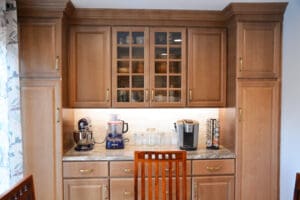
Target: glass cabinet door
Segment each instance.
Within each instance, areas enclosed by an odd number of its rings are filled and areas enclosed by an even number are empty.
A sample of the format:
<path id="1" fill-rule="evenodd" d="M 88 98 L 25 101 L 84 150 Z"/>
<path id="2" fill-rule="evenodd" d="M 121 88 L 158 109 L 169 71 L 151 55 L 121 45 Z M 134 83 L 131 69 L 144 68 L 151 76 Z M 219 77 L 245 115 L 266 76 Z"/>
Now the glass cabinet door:
<path id="1" fill-rule="evenodd" d="M 148 102 L 148 71 L 148 57 L 147 53 L 148 43 L 148 29 L 146 28 L 113 27 L 113 53 L 112 64 L 113 68 L 112 87 L 113 106 L 118 107 L 142 107 L 147 106 Z"/>
<path id="2" fill-rule="evenodd" d="M 150 63 L 151 105 L 174 106 L 184 106 L 186 93 L 185 86 L 186 86 L 185 81 L 185 29 L 183 28 L 175 29 L 169 28 L 154 28 L 150 30 Z"/>

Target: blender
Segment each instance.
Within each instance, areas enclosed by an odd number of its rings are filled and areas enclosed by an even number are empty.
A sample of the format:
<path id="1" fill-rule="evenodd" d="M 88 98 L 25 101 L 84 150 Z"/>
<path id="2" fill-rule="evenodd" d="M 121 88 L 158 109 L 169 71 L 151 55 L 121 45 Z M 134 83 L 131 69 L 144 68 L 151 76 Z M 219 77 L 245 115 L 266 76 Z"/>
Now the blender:
<path id="1" fill-rule="evenodd" d="M 127 132 L 128 130 L 128 123 L 126 123 L 122 120 L 117 119 L 113 117 L 112 120 L 107 123 L 108 127 L 107 129 L 106 144 L 106 149 L 123 149 L 124 147 L 124 141 L 123 134 Z"/>

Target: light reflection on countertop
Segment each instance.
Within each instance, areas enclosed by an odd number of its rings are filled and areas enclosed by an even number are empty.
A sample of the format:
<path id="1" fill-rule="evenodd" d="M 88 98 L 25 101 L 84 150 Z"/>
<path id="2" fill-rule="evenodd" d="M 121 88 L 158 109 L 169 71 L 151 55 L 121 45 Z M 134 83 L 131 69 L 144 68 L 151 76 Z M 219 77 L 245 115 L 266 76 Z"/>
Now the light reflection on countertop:
<path id="1" fill-rule="evenodd" d="M 93 150 L 87 151 L 75 151 L 74 147 L 72 148 L 63 155 L 63 161 L 99 161 L 104 160 L 108 161 L 113 160 L 133 160 L 134 156 L 134 151 L 142 150 L 146 151 L 147 150 L 151 151 L 152 150 L 158 151 L 175 150 L 180 150 L 176 145 L 168 146 L 144 146 L 128 145 L 123 149 L 113 149 L 109 150 L 105 148 L 105 145 L 101 144 L 96 144 Z M 235 158 L 235 154 L 229 150 L 221 146 L 219 150 L 211 150 L 204 148 L 199 148 L 193 151 L 187 151 L 187 159 L 222 159 Z"/>

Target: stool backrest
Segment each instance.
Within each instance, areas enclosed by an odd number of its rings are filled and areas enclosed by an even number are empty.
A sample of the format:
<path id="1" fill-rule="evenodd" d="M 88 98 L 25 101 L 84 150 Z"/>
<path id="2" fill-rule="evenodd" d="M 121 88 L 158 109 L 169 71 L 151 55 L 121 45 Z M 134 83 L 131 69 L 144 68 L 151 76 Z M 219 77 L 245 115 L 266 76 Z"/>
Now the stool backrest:
<path id="1" fill-rule="evenodd" d="M 300 173 L 297 173 L 296 176 L 295 186 L 294 191 L 294 200 L 300 200 Z"/>

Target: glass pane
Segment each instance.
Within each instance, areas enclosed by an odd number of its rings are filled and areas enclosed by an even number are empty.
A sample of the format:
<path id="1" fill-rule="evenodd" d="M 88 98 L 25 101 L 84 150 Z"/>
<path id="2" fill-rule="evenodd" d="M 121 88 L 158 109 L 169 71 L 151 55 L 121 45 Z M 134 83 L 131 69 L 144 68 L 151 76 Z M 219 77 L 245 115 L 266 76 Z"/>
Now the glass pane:
<path id="1" fill-rule="evenodd" d="M 144 57 L 144 48 L 142 47 L 133 47 L 132 50 L 132 57 L 136 59 L 143 59 Z"/>
<path id="2" fill-rule="evenodd" d="M 172 102 L 180 102 L 181 98 L 181 91 L 171 90 L 169 92 L 169 101 Z"/>
<path id="3" fill-rule="evenodd" d="M 167 91 L 157 90 L 156 89 L 155 94 L 154 100 L 157 102 L 166 102 L 167 98 L 166 95 L 167 97 Z"/>
<path id="4" fill-rule="evenodd" d="M 129 91 L 125 90 L 118 90 L 117 93 L 117 101 L 120 102 L 129 102 Z"/>
<path id="5" fill-rule="evenodd" d="M 181 48 L 170 48 L 170 57 L 168 58 L 175 59 L 180 59 L 181 57 Z"/>
<path id="6" fill-rule="evenodd" d="M 129 73 L 129 62 L 127 61 L 118 61 L 117 64 L 117 72 L 120 73 Z"/>
<path id="7" fill-rule="evenodd" d="M 117 35 L 117 43 L 120 44 L 129 44 L 129 38 L 130 40 L 129 33 L 130 32 L 118 32 Z"/>
<path id="8" fill-rule="evenodd" d="M 132 43 L 135 44 L 144 44 L 144 32 L 132 32 L 132 36 L 133 38 Z"/>
<path id="9" fill-rule="evenodd" d="M 118 88 L 129 88 L 129 76 L 118 76 L 118 78 L 117 82 Z"/>
<path id="10" fill-rule="evenodd" d="M 144 76 L 132 76 L 132 88 L 143 88 L 144 86 Z"/>
<path id="11" fill-rule="evenodd" d="M 118 47 L 117 50 L 117 58 L 120 59 L 128 59 L 129 57 L 129 47 Z"/>
<path id="12" fill-rule="evenodd" d="M 176 44 L 180 45 L 182 43 L 182 39 L 181 34 L 180 32 L 170 32 L 169 35 L 169 44 Z"/>
<path id="13" fill-rule="evenodd" d="M 142 61 L 133 61 L 132 64 L 132 73 L 144 73 L 144 62 Z"/>
<path id="14" fill-rule="evenodd" d="M 132 98 L 131 96 L 132 102 L 143 102 L 144 100 L 144 91 L 142 90 L 140 91 L 132 91 Z"/>
<path id="15" fill-rule="evenodd" d="M 181 73 L 181 62 L 170 62 L 169 65 L 169 73 Z"/>
<path id="16" fill-rule="evenodd" d="M 170 88 L 181 88 L 181 76 L 170 76 L 169 79 L 170 82 L 169 85 Z"/>
<path id="17" fill-rule="evenodd" d="M 155 48 L 155 58 L 158 59 L 166 59 L 167 57 L 167 48 Z"/>
<path id="18" fill-rule="evenodd" d="M 167 62 L 155 62 L 155 73 L 167 73 Z"/>
<path id="19" fill-rule="evenodd" d="M 156 32 L 155 35 L 155 44 L 167 44 L 167 33 L 165 32 Z"/>
<path id="20" fill-rule="evenodd" d="M 167 77 L 165 76 L 155 76 L 155 88 L 166 88 L 167 86 Z"/>

